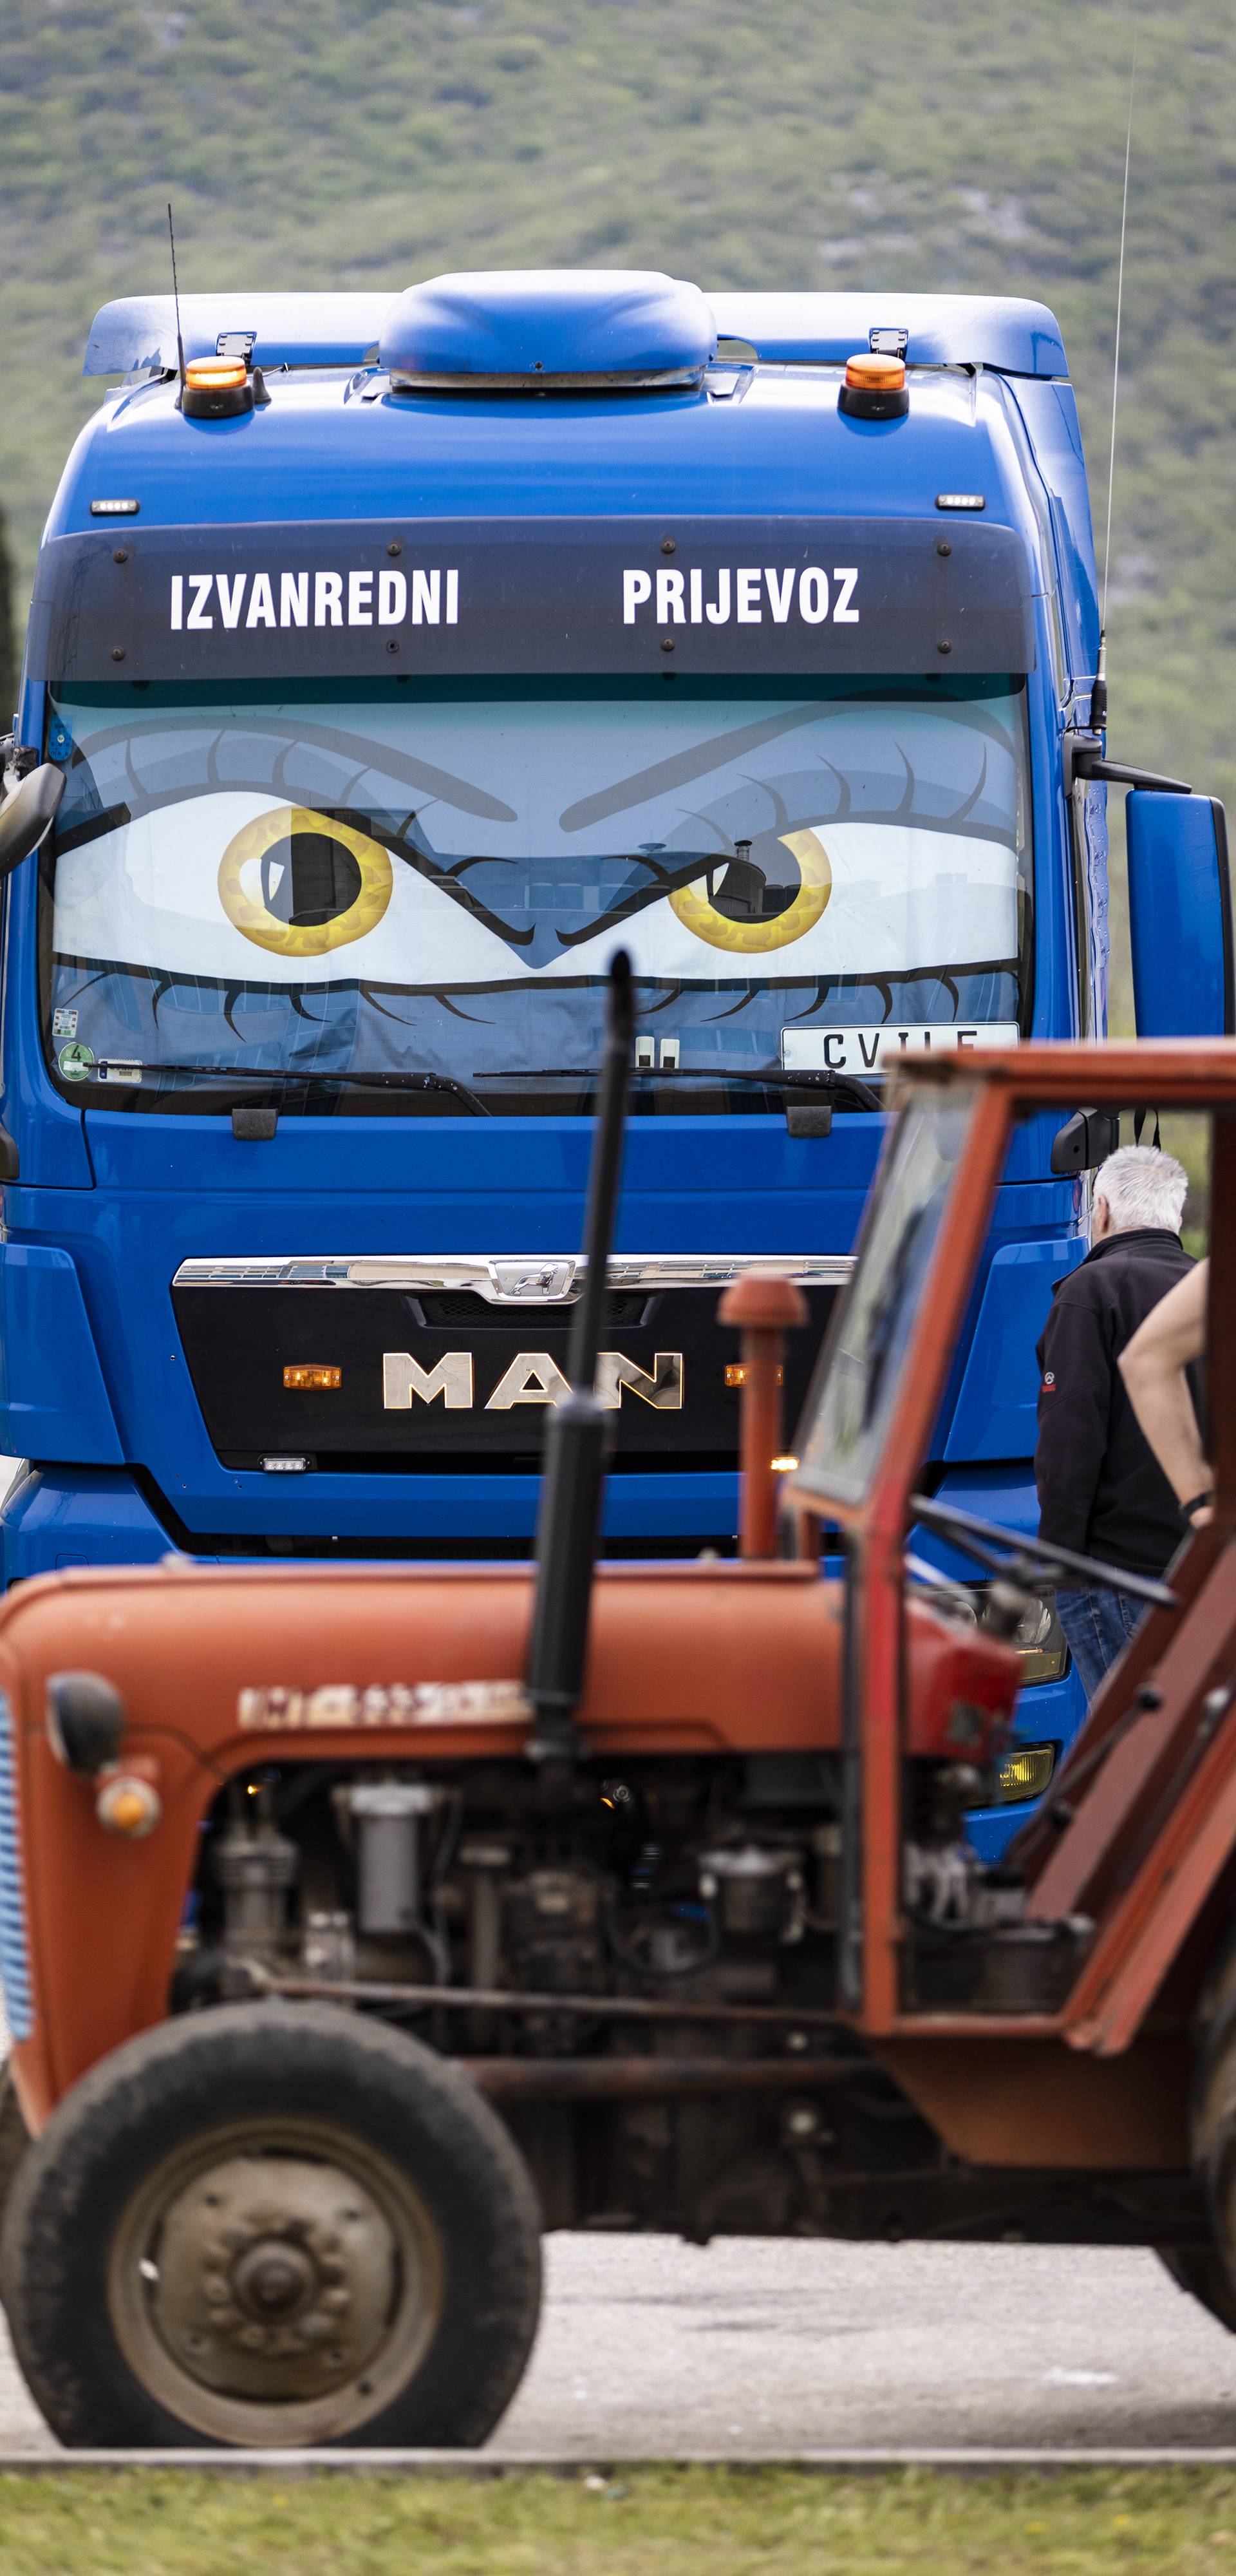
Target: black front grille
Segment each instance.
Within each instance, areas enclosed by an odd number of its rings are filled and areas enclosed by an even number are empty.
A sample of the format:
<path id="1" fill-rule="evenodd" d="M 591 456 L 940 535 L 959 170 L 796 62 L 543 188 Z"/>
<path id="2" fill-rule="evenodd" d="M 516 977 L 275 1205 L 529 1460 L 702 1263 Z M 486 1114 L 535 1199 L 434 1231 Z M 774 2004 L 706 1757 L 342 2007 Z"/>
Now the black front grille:
<path id="1" fill-rule="evenodd" d="M 510 1329 L 530 1322 L 559 1328 L 570 1320 L 574 1306 L 560 1302 L 527 1302 L 492 1304 L 476 1291 L 466 1290 L 416 1291 L 415 1302 L 426 1328 Z M 608 1292 L 604 1302 L 604 1324 L 608 1327 L 640 1327 L 648 1318 L 649 1296 L 644 1290 Z"/>
<path id="2" fill-rule="evenodd" d="M 492 1307 L 469 1291 L 410 1292 L 382 1289 L 326 1294 L 314 1287 L 185 1285 L 173 1289 L 175 1313 L 198 1402 L 217 1455 L 238 1470 L 252 1469 L 268 1454 L 304 1456 L 319 1471 L 350 1475 L 409 1472 L 528 1474 L 540 1467 L 546 1402 L 537 1385 L 562 1386 L 569 1361 L 571 1306 Z M 717 1289 L 677 1286 L 655 1291 L 614 1291 L 601 1347 L 621 1359 L 629 1373 L 610 1419 L 616 1472 L 712 1471 L 737 1465 L 741 1392 L 725 1375 L 738 1356 L 738 1334 L 717 1321 Z M 790 1437 L 802 1407 L 816 1349 L 835 1293 L 828 1287 L 809 1290 L 810 1327 L 787 1337 L 784 1423 Z M 297 1382 L 297 1372 L 330 1369 L 327 1388 Z M 653 1390 L 678 1384 L 681 1402 L 656 1402 Z M 430 1317 L 430 1297 L 452 1307 Z"/>

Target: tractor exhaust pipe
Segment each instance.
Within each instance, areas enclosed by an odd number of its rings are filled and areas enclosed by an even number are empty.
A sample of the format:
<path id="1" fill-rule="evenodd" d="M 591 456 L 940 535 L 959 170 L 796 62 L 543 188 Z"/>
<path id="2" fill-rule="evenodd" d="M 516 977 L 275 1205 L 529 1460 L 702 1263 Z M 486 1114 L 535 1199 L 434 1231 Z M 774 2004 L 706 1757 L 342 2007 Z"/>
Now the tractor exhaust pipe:
<path id="1" fill-rule="evenodd" d="M 536 1541 L 537 1577 L 526 1678 L 535 1718 L 525 1750 L 535 1764 L 568 1766 L 582 1749 L 573 1718 L 583 1695 L 592 1589 L 610 1428 L 594 1389 L 621 1167 L 632 1045 L 633 1003 L 629 957 L 619 949 L 610 966 L 608 1027 L 590 1172 L 584 1248 L 586 1258 L 583 1291 L 574 1312 L 567 1364 L 571 1393 L 549 1416 L 545 1425 L 541 1498 Z"/>
<path id="2" fill-rule="evenodd" d="M 745 1558 L 771 1558 L 776 1552 L 783 1442 L 785 1334 L 808 1323 L 809 1310 L 802 1292 L 791 1280 L 770 1271 L 750 1271 L 727 1287 L 718 1306 L 718 1322 L 741 1329 L 741 1416 L 740 1555 Z"/>

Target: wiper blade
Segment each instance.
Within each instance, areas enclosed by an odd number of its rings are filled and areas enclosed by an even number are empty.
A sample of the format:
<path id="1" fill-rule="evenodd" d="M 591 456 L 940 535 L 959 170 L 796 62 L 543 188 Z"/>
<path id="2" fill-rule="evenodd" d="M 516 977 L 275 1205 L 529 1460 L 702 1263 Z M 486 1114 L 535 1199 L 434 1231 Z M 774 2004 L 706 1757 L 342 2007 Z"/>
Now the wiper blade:
<path id="1" fill-rule="evenodd" d="M 689 1080 L 747 1084 L 781 1092 L 817 1091 L 845 1098 L 862 1110 L 883 1111 L 884 1103 L 874 1088 L 856 1077 L 829 1068 L 790 1073 L 779 1067 L 763 1071 L 742 1067 L 679 1067 L 632 1066 L 632 1080 L 657 1080 L 673 1085 Z M 568 1079 L 590 1082 L 594 1077 L 589 1067 L 505 1068 L 475 1078 L 490 1080 L 545 1080 Z"/>
<path id="2" fill-rule="evenodd" d="M 460 1080 L 433 1072 L 380 1074 L 327 1069 L 266 1071 L 248 1067 L 214 1068 L 176 1062 L 145 1065 L 142 1069 L 144 1076 L 156 1077 L 166 1074 L 192 1075 L 206 1088 L 225 1091 L 232 1085 L 246 1082 L 259 1083 L 269 1089 L 325 1084 L 379 1092 L 410 1093 L 439 1093 L 456 1096 L 467 1104 L 472 1114 L 488 1118 L 493 1114 L 478 1093 Z"/>
<path id="3" fill-rule="evenodd" d="M 875 1089 L 858 1078 L 832 1069 L 815 1069 L 803 1072 L 788 1072 L 780 1068 L 770 1072 L 748 1071 L 743 1068 L 721 1068 L 721 1079 L 759 1084 L 786 1092 L 815 1091 L 846 1096 L 864 1109 L 881 1112 L 885 1104 Z"/>

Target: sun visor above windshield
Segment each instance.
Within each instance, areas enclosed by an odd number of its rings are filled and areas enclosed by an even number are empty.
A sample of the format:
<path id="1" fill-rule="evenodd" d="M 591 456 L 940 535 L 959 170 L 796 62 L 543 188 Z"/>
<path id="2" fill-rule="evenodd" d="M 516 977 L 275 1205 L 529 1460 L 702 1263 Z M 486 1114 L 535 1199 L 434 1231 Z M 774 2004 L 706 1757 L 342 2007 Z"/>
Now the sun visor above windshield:
<path id="1" fill-rule="evenodd" d="M 429 676 L 589 674 L 623 676 L 1024 674 L 1034 667 L 1031 569 L 1023 540 L 1007 527 L 918 519 L 767 519 L 664 520 L 439 522 L 166 529 L 125 521 L 123 549 L 112 530 L 52 539 L 40 553 L 31 618 L 29 676 L 62 684 Z"/>

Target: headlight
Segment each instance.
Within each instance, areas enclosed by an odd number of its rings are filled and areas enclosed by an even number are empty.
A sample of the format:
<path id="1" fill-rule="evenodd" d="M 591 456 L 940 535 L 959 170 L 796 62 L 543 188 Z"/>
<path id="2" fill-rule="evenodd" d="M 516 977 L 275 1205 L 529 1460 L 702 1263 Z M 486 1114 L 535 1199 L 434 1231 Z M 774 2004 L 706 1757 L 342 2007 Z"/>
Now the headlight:
<path id="1" fill-rule="evenodd" d="M 998 1765 L 991 1795 L 994 1804 L 1010 1803 L 1039 1797 L 1047 1787 L 1055 1767 L 1058 1748 L 1053 1742 L 1036 1745 L 1015 1747 Z"/>
<path id="2" fill-rule="evenodd" d="M 1013 1640 L 1022 1662 L 1022 1688 L 1062 1679 L 1069 1667 L 1068 1646 L 1056 1614 L 1054 1592 L 1047 1590 L 1029 1600 Z M 965 1586 L 938 1575 L 923 1559 L 908 1558 L 907 1570 L 937 1614 L 967 1626 L 982 1625 L 986 1585 Z"/>
<path id="3" fill-rule="evenodd" d="M 1054 1594 L 1048 1591 L 1043 1596 L 1032 1599 L 1017 1629 L 1014 1642 L 1021 1658 L 1023 1687 L 1061 1679 L 1068 1668 L 1068 1647 L 1056 1613 Z"/>

